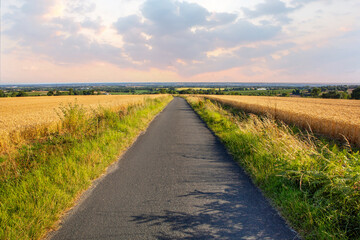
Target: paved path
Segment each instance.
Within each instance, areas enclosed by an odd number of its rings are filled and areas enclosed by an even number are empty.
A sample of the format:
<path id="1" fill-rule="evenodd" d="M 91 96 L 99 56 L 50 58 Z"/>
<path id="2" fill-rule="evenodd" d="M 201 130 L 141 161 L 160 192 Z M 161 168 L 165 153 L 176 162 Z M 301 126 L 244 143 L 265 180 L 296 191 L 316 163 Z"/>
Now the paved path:
<path id="1" fill-rule="evenodd" d="M 261 194 L 239 167 L 235 164 L 222 145 L 214 136 L 186 102 L 180 98 L 175 98 L 159 116 L 153 121 L 145 134 L 141 136 L 117 164 L 117 168 L 100 181 L 85 200 L 75 208 L 59 230 L 53 235 L 52 239 L 186 239 L 294 239 L 296 234 L 288 228 L 284 221 L 271 207 Z"/>

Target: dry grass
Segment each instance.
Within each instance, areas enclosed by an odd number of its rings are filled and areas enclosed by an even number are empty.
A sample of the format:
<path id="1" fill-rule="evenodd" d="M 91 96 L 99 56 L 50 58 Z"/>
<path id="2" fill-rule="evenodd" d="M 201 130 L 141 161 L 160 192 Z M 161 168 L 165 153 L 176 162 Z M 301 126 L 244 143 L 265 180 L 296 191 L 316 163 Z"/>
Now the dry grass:
<path id="1" fill-rule="evenodd" d="M 90 111 L 99 107 L 122 108 L 129 106 L 127 105 L 143 102 L 145 97 L 155 98 L 161 95 L 122 95 L 112 96 L 100 95 L 98 96 L 64 96 L 13 98 L 0 98 L 0 154 L 7 153 L 15 148 L 15 146 L 26 143 L 26 141 L 34 139 L 43 136 L 52 131 L 60 120 L 61 114 L 60 108 L 71 103 L 76 103 L 83 106 Z"/>
<path id="2" fill-rule="evenodd" d="M 301 127 L 309 129 L 312 131 L 327 135 L 331 137 L 344 140 L 344 138 L 353 143 L 360 145 L 360 101 L 354 100 L 317 99 L 297 98 L 264 97 L 252 96 L 206 96 L 207 98 L 216 100 L 222 103 L 227 104 L 245 111 L 260 114 L 266 114 L 274 117 L 288 123 L 295 124 Z"/>

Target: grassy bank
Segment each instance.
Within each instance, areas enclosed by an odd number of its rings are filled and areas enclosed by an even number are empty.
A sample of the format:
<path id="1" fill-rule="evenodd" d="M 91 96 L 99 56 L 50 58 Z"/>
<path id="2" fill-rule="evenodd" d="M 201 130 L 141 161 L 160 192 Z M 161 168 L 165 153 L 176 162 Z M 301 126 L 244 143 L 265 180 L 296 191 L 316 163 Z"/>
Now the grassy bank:
<path id="1" fill-rule="evenodd" d="M 318 141 L 314 136 L 298 132 L 296 133 L 286 125 L 272 119 L 244 113 L 238 110 L 223 106 L 221 104 L 200 98 L 188 97 L 188 100 L 192 106 L 208 125 L 223 142 L 236 161 L 244 168 L 254 181 L 272 201 L 282 214 L 305 239 L 360 239 L 360 154 L 349 148 L 343 149 Z"/>
<path id="2" fill-rule="evenodd" d="M 172 98 L 168 96 L 160 99 L 148 99 L 140 104 L 130 105 L 125 108 L 116 111 L 104 108 L 100 108 L 90 114 L 80 105 L 72 104 L 62 109 L 63 115 L 60 130 L 22 147 L 15 153 L 2 157 L 1 163 L 0 196 L 0 239 L 39 239 L 50 229 L 54 227 L 54 223 L 59 219 L 64 210 L 72 206 L 79 194 L 90 186 L 92 181 L 101 175 L 110 164 L 114 162 L 123 151 L 132 144 L 138 134 L 146 128 L 155 115 L 161 111 Z"/>

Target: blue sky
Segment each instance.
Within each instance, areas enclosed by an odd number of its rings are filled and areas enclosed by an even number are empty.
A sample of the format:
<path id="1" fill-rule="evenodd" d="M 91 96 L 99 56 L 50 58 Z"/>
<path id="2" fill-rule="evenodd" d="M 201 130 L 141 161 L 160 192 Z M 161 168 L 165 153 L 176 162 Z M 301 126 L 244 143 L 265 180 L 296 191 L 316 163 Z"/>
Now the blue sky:
<path id="1" fill-rule="evenodd" d="M 1 83 L 99 82 L 207 81 L 216 82 L 285 82 L 308 83 L 360 83 L 360 2 L 356 0 L 270 0 L 236 1 L 194 0 L 190 1 L 170 0 L 139 0 L 103 1 L 87 0 L 79 1 L 61 0 L 49 1 L 45 0 L 13 1 L 1 1 Z"/>

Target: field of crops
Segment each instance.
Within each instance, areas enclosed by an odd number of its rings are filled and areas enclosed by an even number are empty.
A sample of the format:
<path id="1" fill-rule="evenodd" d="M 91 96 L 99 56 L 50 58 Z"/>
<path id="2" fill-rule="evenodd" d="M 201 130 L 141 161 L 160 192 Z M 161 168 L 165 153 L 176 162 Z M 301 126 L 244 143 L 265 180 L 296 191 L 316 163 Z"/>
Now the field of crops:
<path id="1" fill-rule="evenodd" d="M 344 139 L 344 137 L 351 142 L 360 145 L 360 101 L 354 100 L 323 99 L 305 98 L 291 98 L 269 97 L 247 96 L 206 96 L 206 97 L 232 106 L 250 112 L 258 114 L 268 114 L 285 122 L 294 124 L 311 130 L 320 133 L 339 139 Z"/>
<path id="2" fill-rule="evenodd" d="M 142 102 L 145 97 L 150 98 L 155 98 L 160 96 L 158 95 L 126 95 L 118 96 L 101 95 L 97 96 L 55 96 L 12 98 L 0 98 L 0 153 L 11 144 L 21 143 L 24 138 L 32 138 L 40 131 L 53 125 L 60 120 L 59 113 L 61 117 L 60 107 L 76 103 L 83 106 L 90 111 L 91 109 L 95 109 L 101 106 L 108 108 L 126 107 L 127 105 Z"/>
<path id="3" fill-rule="evenodd" d="M 94 109 L 100 105 L 106 107 L 113 107 L 124 106 L 144 100 L 144 96 L 138 95 L 110 96 L 106 95 L 102 95 L 98 96 L 65 96 L 37 97 L 15 98 L 0 98 L 0 130 L 8 132 L 30 126 L 53 122 L 59 120 L 59 116 L 58 115 L 60 106 L 65 106 L 70 103 L 77 103 L 89 109 L 93 108 Z M 156 97 L 156 95 L 146 96 L 149 97 Z"/>

